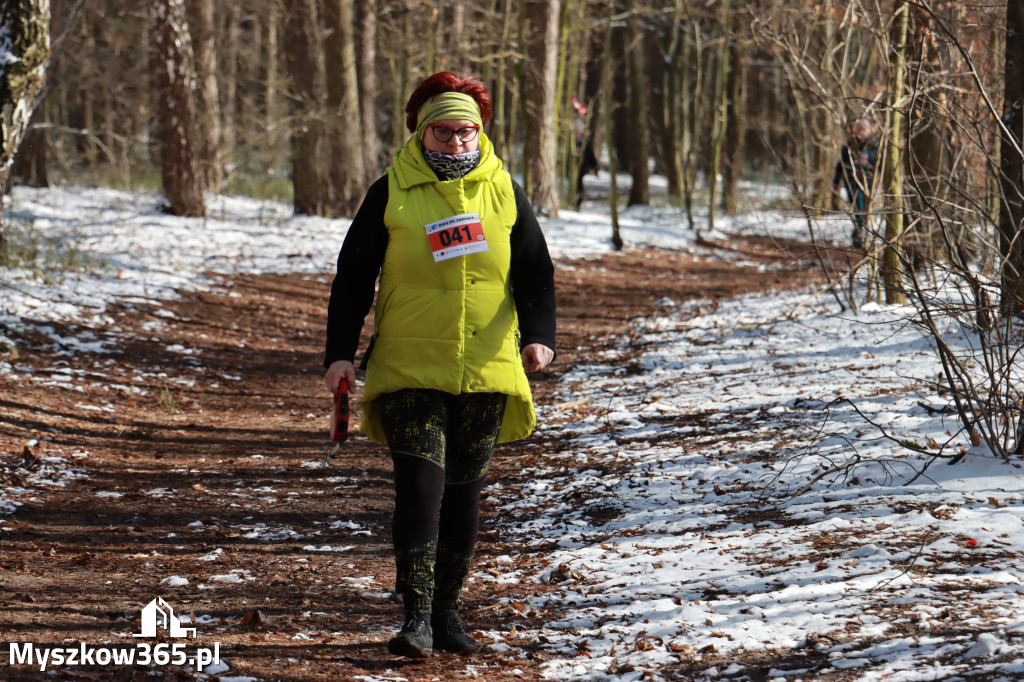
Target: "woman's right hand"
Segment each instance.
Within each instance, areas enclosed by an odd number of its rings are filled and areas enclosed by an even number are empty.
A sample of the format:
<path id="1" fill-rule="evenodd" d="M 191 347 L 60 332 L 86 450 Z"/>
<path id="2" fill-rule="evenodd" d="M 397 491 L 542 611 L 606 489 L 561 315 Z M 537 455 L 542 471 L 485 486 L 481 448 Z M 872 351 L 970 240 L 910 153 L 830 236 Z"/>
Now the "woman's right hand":
<path id="1" fill-rule="evenodd" d="M 338 388 L 341 378 L 346 380 L 350 390 L 355 386 L 355 372 L 353 363 L 345 360 L 339 360 L 332 363 L 329 367 L 324 378 L 326 384 L 332 395 L 338 394 Z"/>

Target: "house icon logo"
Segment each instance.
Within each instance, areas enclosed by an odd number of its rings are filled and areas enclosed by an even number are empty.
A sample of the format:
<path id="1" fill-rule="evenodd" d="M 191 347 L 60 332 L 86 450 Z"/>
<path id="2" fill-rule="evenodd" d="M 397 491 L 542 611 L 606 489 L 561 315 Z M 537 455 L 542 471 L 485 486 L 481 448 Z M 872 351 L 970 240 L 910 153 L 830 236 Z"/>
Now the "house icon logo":
<path id="1" fill-rule="evenodd" d="M 167 630 L 170 637 L 196 637 L 196 628 L 186 628 L 182 627 L 178 617 L 174 615 L 173 609 L 160 597 L 156 597 L 143 608 L 141 617 L 142 625 L 142 632 L 131 636 L 136 637 L 156 637 L 158 626 Z"/>

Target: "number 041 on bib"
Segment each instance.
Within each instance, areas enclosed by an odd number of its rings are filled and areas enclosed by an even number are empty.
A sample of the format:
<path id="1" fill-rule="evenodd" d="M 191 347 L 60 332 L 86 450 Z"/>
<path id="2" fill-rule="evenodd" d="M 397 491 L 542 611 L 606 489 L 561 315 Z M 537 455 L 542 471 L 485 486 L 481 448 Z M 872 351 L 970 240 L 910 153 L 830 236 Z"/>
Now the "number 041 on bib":
<path id="1" fill-rule="evenodd" d="M 435 263 L 441 261 L 474 253 L 485 252 L 489 249 L 482 227 L 478 213 L 468 213 L 454 216 L 425 225 Z"/>

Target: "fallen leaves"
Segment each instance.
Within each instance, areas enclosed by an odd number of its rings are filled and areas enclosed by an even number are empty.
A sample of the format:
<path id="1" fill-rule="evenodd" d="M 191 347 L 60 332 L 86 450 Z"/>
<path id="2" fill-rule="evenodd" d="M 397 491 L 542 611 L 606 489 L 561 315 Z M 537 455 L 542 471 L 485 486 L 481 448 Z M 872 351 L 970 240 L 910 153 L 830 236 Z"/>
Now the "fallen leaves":
<path id="1" fill-rule="evenodd" d="M 255 609 L 245 614 L 239 621 L 239 625 L 246 628 L 254 630 L 259 629 L 265 629 L 269 622 L 268 618 L 260 609 Z"/>
<path id="2" fill-rule="evenodd" d="M 549 584 L 555 584 L 573 581 L 578 582 L 584 580 L 583 574 L 579 571 L 564 563 L 556 567 L 548 576 L 545 582 Z"/>

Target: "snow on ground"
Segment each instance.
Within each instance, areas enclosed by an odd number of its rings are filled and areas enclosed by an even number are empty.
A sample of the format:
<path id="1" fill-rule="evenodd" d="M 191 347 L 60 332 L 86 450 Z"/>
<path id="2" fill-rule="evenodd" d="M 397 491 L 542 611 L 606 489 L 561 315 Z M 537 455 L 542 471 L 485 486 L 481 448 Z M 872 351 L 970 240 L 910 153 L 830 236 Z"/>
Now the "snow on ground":
<path id="1" fill-rule="evenodd" d="M 935 358 L 900 309 L 865 306 L 857 316 L 836 314 L 824 297 L 806 303 L 807 292 L 788 292 L 722 301 L 662 302 L 658 315 L 640 321 L 599 364 L 572 368 L 557 399 L 542 407 L 538 441 L 556 445 L 553 464 L 535 464 L 532 486 L 517 491 L 495 482 L 494 495 L 508 518 L 525 519 L 503 530 L 549 555 L 543 574 L 525 573 L 511 556 L 495 560 L 499 571 L 477 573 L 476 580 L 546 580 L 558 589 L 516 609 L 553 611 L 558 617 L 541 634 L 551 653 L 545 669 L 552 679 L 641 679 L 646 671 L 721 653 L 786 663 L 783 668 L 762 670 L 758 679 L 792 680 L 849 670 L 860 680 L 1019 679 L 1024 675 L 1024 481 L 1019 465 L 994 460 L 964 441 L 942 397 L 922 390 L 918 380 L 936 375 Z M 208 197 L 208 219 L 178 219 L 157 212 L 158 197 L 84 188 L 34 190 L 17 187 L 8 219 L 27 228 L 50 258 L 31 269 L 0 272 L 0 325 L 33 327 L 59 351 L 116 353 L 115 337 L 95 331 L 109 324 L 112 304 L 154 311 L 178 291 L 214 286 L 202 273 L 331 273 L 347 222 L 291 216 L 287 205 L 236 198 Z M 543 224 L 555 258 L 584 258 L 609 252 L 610 221 L 599 205 L 589 203 Z M 633 208 L 620 215 L 626 244 L 670 247 L 721 258 L 696 244 L 678 208 Z M 807 228 L 798 212 L 752 212 L 715 222 L 720 231 L 806 238 Z M 75 371 L 67 367 L 41 372 L 0 360 L 0 372 L 17 381 L 70 382 Z M 933 452 L 966 453 L 953 467 L 898 445 L 901 438 Z M 704 676 L 744 679 L 744 665 L 709 665 Z M 751 199 L 782 200 L 778 188 L 746 187 Z M 841 241 L 848 227 L 839 220 L 825 226 L 826 238 Z M 346 547 L 301 541 L 306 552 L 344 551 Z M 276 535 L 291 530 L 254 525 L 245 532 Z M 0 496 L 0 512 L 15 507 Z M 232 571 L 223 580 L 246 580 Z"/>
<path id="2" fill-rule="evenodd" d="M 806 309 L 792 321 L 785 320 L 800 295 L 750 295 L 726 302 L 664 303 L 663 315 L 638 322 L 634 339 L 599 365 L 576 367 L 564 380 L 563 395 L 542 410 L 538 436 L 561 451 L 552 465 L 528 471 L 535 483 L 525 491 L 498 491 L 510 518 L 527 520 L 502 530 L 528 547 L 554 547 L 543 579 L 563 587 L 526 606 L 541 611 L 554 608 L 562 616 L 540 633 L 560 655 L 546 663 L 551 679 L 640 679 L 644 667 L 659 668 L 700 654 L 805 650 L 827 658 L 827 664 L 799 665 L 770 677 L 799 679 L 799 670 L 859 669 L 859 679 L 945 679 L 956 674 L 1024 671 L 1024 563 L 993 558 L 1024 555 L 1024 470 L 968 448 L 951 416 L 931 414 L 921 403 L 939 407 L 946 401 L 913 390 L 913 380 L 935 374 L 927 347 L 896 310 L 865 310 L 859 319 L 830 315 L 826 308 Z M 901 448 L 864 421 L 853 405 L 894 438 L 946 445 L 946 452 L 965 452 L 965 461 L 953 467 Z M 818 475 L 842 462 L 853 466 L 814 482 Z M 1012 655 L 1014 663 L 985 663 L 995 654 Z M 708 666 L 708 677 L 729 674 L 730 669 Z"/>

